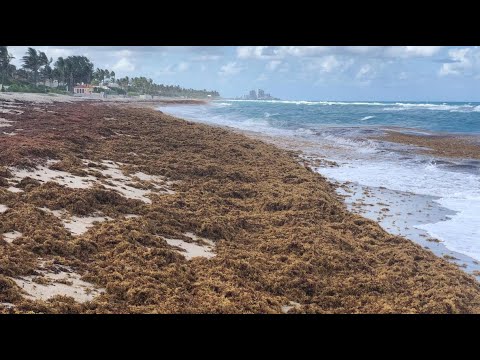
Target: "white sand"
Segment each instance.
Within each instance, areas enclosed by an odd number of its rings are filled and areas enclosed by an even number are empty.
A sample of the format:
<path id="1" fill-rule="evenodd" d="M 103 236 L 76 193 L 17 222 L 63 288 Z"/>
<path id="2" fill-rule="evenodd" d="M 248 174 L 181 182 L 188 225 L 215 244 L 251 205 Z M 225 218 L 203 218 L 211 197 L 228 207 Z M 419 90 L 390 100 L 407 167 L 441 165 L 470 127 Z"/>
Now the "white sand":
<path id="1" fill-rule="evenodd" d="M 92 162 L 98 165 L 102 165 L 107 167 L 107 169 L 95 169 L 107 177 L 111 177 L 113 179 L 118 180 L 122 180 L 126 181 L 131 179 L 129 177 L 125 176 L 120 167 L 121 166 L 126 165 L 123 163 L 110 161 L 108 160 L 102 160 L 102 162 L 101 163 L 90 161 L 84 161 L 84 163 L 87 162 Z"/>
<path id="2" fill-rule="evenodd" d="M 175 193 L 167 187 L 172 183 L 159 176 L 150 175 L 139 172 L 132 175 L 125 175 L 120 167 L 126 164 L 105 160 L 100 163 L 88 160 L 84 160 L 84 164 L 93 163 L 107 167 L 107 169 L 94 169 L 107 177 L 106 181 L 110 184 L 103 183 L 102 185 L 109 189 L 117 191 L 127 198 L 140 200 L 151 205 L 152 201 L 146 196 L 153 193 L 151 190 L 140 189 L 127 184 L 135 181 L 134 176 L 141 180 L 150 181 L 156 189 L 161 189 L 163 193 Z M 158 183 L 163 184 L 163 189 Z"/>
<path id="3" fill-rule="evenodd" d="M 9 168 L 14 177 L 14 181 L 20 182 L 24 178 L 29 177 L 45 183 L 49 181 L 53 181 L 65 186 L 76 189 L 83 188 L 90 188 L 96 184 L 100 184 L 106 188 L 116 191 L 127 198 L 140 200 L 148 204 L 153 202 L 146 196 L 155 192 L 148 190 L 140 189 L 127 184 L 135 181 L 133 175 L 129 176 L 124 174 L 120 167 L 123 163 L 104 160 L 100 163 L 87 160 L 82 160 L 85 165 L 84 171 L 92 170 L 86 166 L 89 163 L 106 166 L 106 169 L 94 168 L 108 179 L 100 179 L 92 175 L 82 176 L 77 176 L 68 172 L 50 169 L 49 166 L 58 161 L 49 160 L 46 166 L 39 166 L 34 169 L 23 169 L 12 167 Z M 168 186 L 173 183 L 159 176 L 149 175 L 140 172 L 135 173 L 148 181 L 155 187 L 157 193 L 169 194 L 174 193 Z M 8 190 L 14 192 L 21 192 L 22 190 L 11 186 Z"/>
<path id="4" fill-rule="evenodd" d="M 13 122 L 14 123 L 16 122 L 14 121 L 9 120 L 2 118 L 0 118 L 0 128 L 5 127 L 11 127 Z M 2 112 L 1 110 L 3 109 L 0 109 L 0 112 Z"/>
<path id="5" fill-rule="evenodd" d="M 4 93 L 0 93 L 0 100 L 15 101 L 21 101 L 39 103 L 69 102 L 75 101 L 78 99 L 68 95 L 52 94 L 25 93 L 10 92 L 6 92 Z"/>
<path id="6" fill-rule="evenodd" d="M 6 242 L 11 244 L 14 240 L 22 236 L 23 234 L 17 231 L 11 231 L 13 232 L 9 232 L 3 233 L 3 236 Z"/>
<path id="7" fill-rule="evenodd" d="M 202 241 L 207 243 L 209 246 L 214 247 L 216 243 L 209 239 L 201 237 L 198 236 L 193 233 L 189 232 L 185 232 L 184 235 L 190 238 L 195 241 Z"/>
<path id="8" fill-rule="evenodd" d="M 4 307 L 10 309 L 10 308 L 14 308 L 15 306 L 15 305 L 11 303 L 1 302 L 0 303 L 0 307 Z"/>
<path id="9" fill-rule="evenodd" d="M 19 133 L 13 132 L 8 133 L 6 132 L 2 132 L 3 135 L 9 136 L 13 136 L 18 134 Z"/>
<path id="10" fill-rule="evenodd" d="M 58 94 L 23 93 L 13 92 L 0 92 L 0 104 L 2 100 L 7 101 L 16 101 L 40 103 L 45 103 L 64 102 L 68 103 L 73 102 L 89 100 L 93 100 L 105 102 L 129 102 L 127 103 L 145 102 L 145 99 L 141 98 L 141 96 L 129 97 L 109 95 L 107 98 L 101 98 L 98 93 L 90 96 L 77 96 Z M 172 100 L 169 98 L 155 96 L 153 100 Z"/>
<path id="11" fill-rule="evenodd" d="M 0 103 L 0 106 L 3 108 L 22 108 L 22 104 L 21 103 L 11 102 L 6 102 L 4 101 Z"/>
<path id="12" fill-rule="evenodd" d="M 281 308 L 282 312 L 286 314 L 287 313 L 292 309 L 294 308 L 299 309 L 301 306 L 302 305 L 296 302 L 291 301 L 290 300 L 288 305 L 283 305 Z"/>
<path id="13" fill-rule="evenodd" d="M 43 207 L 39 207 L 39 209 L 50 213 L 57 217 L 61 219 L 67 212 L 63 210 L 50 210 L 49 208 Z"/>
<path id="14" fill-rule="evenodd" d="M 23 190 L 12 186 L 11 186 L 6 189 L 9 191 L 15 193 L 19 193 L 24 192 Z"/>
<path id="15" fill-rule="evenodd" d="M 146 196 L 152 192 L 149 190 L 139 189 L 126 184 L 132 180 L 131 176 L 126 176 L 120 168 L 120 165 L 125 165 L 122 163 L 117 163 L 107 160 L 103 160 L 101 164 L 108 167 L 107 169 L 95 169 L 100 172 L 105 176 L 109 178 L 106 181 L 114 185 L 106 184 L 102 184 L 107 188 L 120 192 L 123 196 L 127 198 L 140 200 L 151 205 L 152 201 Z"/>
<path id="16" fill-rule="evenodd" d="M 95 226 L 95 223 L 100 223 L 106 221 L 113 220 L 115 219 L 98 214 L 94 216 L 82 217 L 72 216 L 65 210 L 51 210 L 47 208 L 39 208 L 42 210 L 48 212 L 52 214 L 61 220 L 65 228 L 71 232 L 75 236 L 81 235 L 88 231 L 89 228 Z"/>
<path id="17" fill-rule="evenodd" d="M 81 101 L 91 101 L 93 100 L 101 102 L 142 103 L 148 102 L 154 100 L 158 101 L 160 100 L 171 101 L 173 98 L 160 96 L 155 96 L 151 99 L 146 99 L 141 96 L 124 97 L 123 95 L 108 95 L 107 99 L 99 96 L 101 94 L 93 94 L 90 96 L 77 96 L 58 94 L 25 93 L 13 92 L 0 92 L 0 105 L 4 101 L 14 101 L 39 103 L 46 103 L 65 102 L 67 103 Z M 181 100 L 197 100 L 195 99 L 185 98 Z"/>
<path id="18" fill-rule="evenodd" d="M 169 194 L 173 194 L 175 192 L 170 189 L 167 188 L 176 182 L 170 181 L 166 179 L 167 178 L 162 176 L 156 175 L 149 175 L 142 172 L 137 172 L 131 175 L 134 178 L 138 178 L 139 180 L 146 181 L 150 182 L 154 187 L 156 189 Z"/>
<path id="19" fill-rule="evenodd" d="M 24 178 L 29 177 L 42 182 L 54 181 L 62 185 L 72 188 L 88 188 L 92 186 L 97 179 L 94 177 L 89 175 L 85 177 L 77 176 L 67 172 L 57 170 L 53 170 L 43 166 L 38 166 L 37 169 L 30 170 L 26 169 L 13 168 L 9 168 L 13 175 L 15 180 L 20 181 Z"/>
<path id="20" fill-rule="evenodd" d="M 23 111 L 15 109 L 10 109 L 0 108 L 0 113 L 6 113 L 18 115 L 23 113 Z"/>
<path id="21" fill-rule="evenodd" d="M 198 241 L 200 239 L 208 243 L 210 245 L 201 245 L 193 243 L 189 243 L 179 239 L 164 238 L 169 245 L 178 247 L 182 249 L 180 252 L 188 261 L 195 257 L 200 257 L 211 258 L 215 256 L 214 249 L 215 243 L 208 239 L 198 237 L 191 233 L 185 233 L 184 235 Z"/>
<path id="22" fill-rule="evenodd" d="M 81 235 L 87 231 L 88 229 L 92 227 L 97 223 L 103 222 L 109 220 L 114 220 L 109 217 L 91 216 L 93 217 L 81 217 L 73 216 L 62 221 L 65 227 L 74 235 Z"/>
<path id="23" fill-rule="evenodd" d="M 29 276 L 16 279 L 12 278 L 16 283 L 20 287 L 28 294 L 24 297 L 34 300 L 47 300 L 57 295 L 69 296 L 74 298 L 74 300 L 80 303 L 93 300 L 97 296 L 104 292 L 104 289 L 97 288 L 92 284 L 84 281 L 80 279 L 80 275 L 74 272 L 70 269 L 64 266 L 62 271 L 58 269 L 54 272 L 45 270 L 38 270 L 50 283 L 46 285 L 38 284 L 32 281 L 35 276 Z M 71 285 L 54 282 L 57 280 L 65 280 L 72 283 Z"/>
<path id="24" fill-rule="evenodd" d="M 120 192 L 124 197 L 132 199 L 140 200 L 148 204 L 152 204 L 152 200 L 145 196 L 151 193 L 153 193 L 149 190 L 138 189 L 127 185 L 121 184 L 119 184 L 115 181 L 111 181 L 114 185 L 115 186 L 104 184 L 102 185 L 106 187 L 106 188 Z"/>
<path id="25" fill-rule="evenodd" d="M 5 205 L 0 204 L 0 214 L 6 212 L 9 208 Z"/>
<path id="26" fill-rule="evenodd" d="M 165 182 L 165 178 L 160 176 L 154 175 L 149 175 L 142 172 L 137 172 L 133 174 L 132 177 L 136 177 L 143 181 L 148 181 L 164 183 Z"/>

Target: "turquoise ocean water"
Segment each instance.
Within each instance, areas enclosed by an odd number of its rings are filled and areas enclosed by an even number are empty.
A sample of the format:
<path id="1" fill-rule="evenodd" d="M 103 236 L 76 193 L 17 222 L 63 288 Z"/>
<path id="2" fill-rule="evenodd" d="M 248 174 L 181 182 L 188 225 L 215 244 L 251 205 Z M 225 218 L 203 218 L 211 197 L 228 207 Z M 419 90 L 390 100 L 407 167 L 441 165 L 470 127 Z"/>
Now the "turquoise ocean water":
<path id="1" fill-rule="evenodd" d="M 408 102 L 404 103 L 392 102 L 323 102 L 301 101 L 216 101 L 213 106 L 207 108 L 209 116 L 218 117 L 223 117 L 226 123 L 236 122 L 236 126 L 256 127 L 254 125 L 289 130 L 307 129 L 314 130 L 328 126 L 361 126 L 393 126 L 439 132 L 473 134 L 480 134 L 480 103 L 430 103 Z"/>

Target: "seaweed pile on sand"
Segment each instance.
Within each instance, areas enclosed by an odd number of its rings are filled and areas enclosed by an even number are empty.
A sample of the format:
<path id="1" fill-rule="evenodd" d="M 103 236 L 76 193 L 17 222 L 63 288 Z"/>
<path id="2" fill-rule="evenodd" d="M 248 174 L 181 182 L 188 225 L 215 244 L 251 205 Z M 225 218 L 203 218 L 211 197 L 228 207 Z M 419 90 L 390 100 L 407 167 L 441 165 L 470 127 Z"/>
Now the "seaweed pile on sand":
<path id="1" fill-rule="evenodd" d="M 471 313 L 480 310 L 480 287 L 476 280 L 453 265 L 406 239 L 388 234 L 375 223 L 348 212 L 324 178 L 299 164 L 297 155 L 229 131 L 184 121 L 138 105 L 77 102 L 73 103 L 22 104 L 22 113 L 3 113 L 14 135 L 0 137 L 0 312 L 7 313 L 293 313 L 382 313 L 396 312 L 419 313 Z M 83 232 L 72 232 L 66 222 L 90 217 L 101 218 L 105 221 L 91 221 Z M 128 198 L 122 187 L 146 190 L 145 198 Z M 65 176 L 87 179 L 82 187 L 68 186 Z M 73 296 L 75 284 L 92 292 L 88 297 Z M 47 179 L 33 169 L 57 172 Z M 48 288 L 56 287 L 50 298 L 45 294 Z M 120 185 L 115 173 L 126 177 Z M 114 171 L 104 164 L 117 164 Z"/>

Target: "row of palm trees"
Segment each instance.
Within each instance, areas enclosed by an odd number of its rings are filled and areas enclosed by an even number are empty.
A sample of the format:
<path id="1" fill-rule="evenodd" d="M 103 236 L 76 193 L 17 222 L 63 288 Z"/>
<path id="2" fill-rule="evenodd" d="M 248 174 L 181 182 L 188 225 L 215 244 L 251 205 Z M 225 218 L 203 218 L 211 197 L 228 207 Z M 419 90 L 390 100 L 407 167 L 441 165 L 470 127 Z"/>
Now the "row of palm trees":
<path id="1" fill-rule="evenodd" d="M 71 90 L 76 83 L 83 82 L 90 83 L 94 76 L 94 67 L 90 60 L 84 56 L 70 56 L 66 58 L 59 57 L 52 67 L 53 59 L 49 59 L 45 53 L 30 47 L 22 58 L 22 69 L 17 69 L 10 61 L 15 58 L 8 52 L 7 46 L 0 46 L 0 69 L 2 84 L 5 84 L 6 80 L 12 79 L 15 80 L 23 80 L 29 82 L 34 86 L 38 85 L 39 74 L 45 85 L 47 81 L 57 80 L 59 84 L 66 85 Z M 115 76 L 114 73 L 107 70 L 102 70 L 95 73 L 99 81 L 103 81 L 107 77 Z"/>
<path id="2" fill-rule="evenodd" d="M 97 82 L 102 84 L 107 83 L 115 82 L 115 77 L 116 75 L 114 71 L 110 71 L 107 69 L 101 69 L 97 68 L 93 73 L 93 80 Z"/>
<path id="3" fill-rule="evenodd" d="M 209 95 L 213 97 L 217 97 L 221 95 L 216 91 L 199 90 L 183 88 L 177 85 L 172 85 L 156 84 L 151 78 L 141 77 L 135 77 L 131 78 L 127 77 L 121 78 L 117 80 L 117 84 L 126 92 L 131 91 L 138 93 L 153 95 L 170 96 L 205 97 Z"/>
<path id="4" fill-rule="evenodd" d="M 116 79 L 116 73 L 107 69 L 95 69 L 93 64 L 86 56 L 69 56 L 65 58 L 59 57 L 54 64 L 52 58 L 49 59 L 45 53 L 29 47 L 26 53 L 22 58 L 22 69 L 18 69 L 10 62 L 14 57 L 9 53 L 6 46 L 0 46 L 0 78 L 3 85 L 8 80 L 22 80 L 33 84 L 37 88 L 39 75 L 45 87 L 47 81 L 57 80 L 60 86 L 66 86 L 71 92 L 76 84 L 81 83 L 108 84 L 115 83 L 122 89 L 123 93 L 131 92 L 154 95 L 171 96 L 205 97 L 209 95 L 215 97 L 219 96 L 219 92 L 213 91 L 188 89 L 178 86 L 158 84 L 154 83 L 152 79 L 148 79 L 145 77 L 135 77 L 131 78 L 127 77 Z"/>

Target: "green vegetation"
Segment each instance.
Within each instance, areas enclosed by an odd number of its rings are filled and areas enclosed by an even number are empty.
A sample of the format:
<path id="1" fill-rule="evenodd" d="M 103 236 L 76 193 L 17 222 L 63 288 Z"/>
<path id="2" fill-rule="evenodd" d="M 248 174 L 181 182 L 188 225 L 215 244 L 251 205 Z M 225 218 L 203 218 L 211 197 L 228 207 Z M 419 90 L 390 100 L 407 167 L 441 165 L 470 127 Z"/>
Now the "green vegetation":
<path id="1" fill-rule="evenodd" d="M 208 91 L 205 89 L 201 90 L 189 89 L 178 86 L 159 84 L 154 83 L 152 79 L 148 79 L 144 77 L 135 77 L 133 78 L 125 77 L 117 80 L 116 83 L 120 88 L 131 96 L 144 94 L 157 96 L 172 97 L 206 98 L 210 95 L 212 97 L 218 97 L 221 95 L 216 91 Z"/>
<path id="2" fill-rule="evenodd" d="M 98 68 L 94 71 L 94 65 L 86 56 L 77 56 L 59 57 L 53 64 L 53 58 L 49 59 L 45 53 L 28 47 L 27 53 L 22 57 L 23 67 L 18 69 L 10 62 L 14 57 L 8 53 L 7 46 L 0 46 L 0 78 L 1 84 L 8 86 L 8 91 L 14 92 L 57 93 L 65 93 L 72 92 L 75 85 L 82 83 L 108 87 L 108 89 L 97 89 L 93 92 L 104 92 L 110 95 L 125 95 L 132 96 L 145 94 L 154 96 L 199 98 L 216 97 L 221 95 L 216 91 L 198 90 L 172 85 L 157 84 L 151 79 L 144 77 L 126 77 L 117 79 L 114 71 Z"/>
<path id="3" fill-rule="evenodd" d="M 115 83 L 115 73 L 114 71 L 110 71 L 106 69 L 101 69 L 97 68 L 93 73 L 93 77 L 92 84 L 98 85 L 106 82 L 111 83 L 111 82 Z"/>
<path id="4" fill-rule="evenodd" d="M 22 58 L 24 63 L 23 67 L 27 70 L 32 72 L 33 76 L 34 84 L 37 84 L 38 73 L 41 68 L 49 64 L 49 60 L 44 52 L 38 52 L 32 48 L 28 48 L 27 54 Z"/>
<path id="5" fill-rule="evenodd" d="M 18 82 L 16 82 L 9 86 L 8 89 L 9 92 L 17 92 L 38 93 L 45 93 L 45 87 L 41 85 L 40 86 L 36 86 L 29 84 L 25 84 Z"/>
<path id="6" fill-rule="evenodd" d="M 0 74 L 2 82 L 2 84 L 4 84 L 6 79 L 12 75 L 15 70 L 15 67 L 9 62 L 13 59 L 13 55 L 9 54 L 6 46 L 0 46 Z M 3 91 L 3 86 L 2 89 Z"/>

